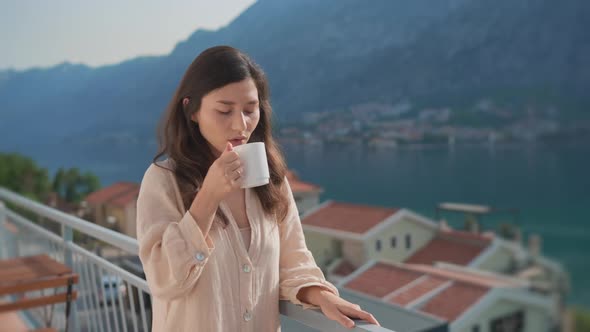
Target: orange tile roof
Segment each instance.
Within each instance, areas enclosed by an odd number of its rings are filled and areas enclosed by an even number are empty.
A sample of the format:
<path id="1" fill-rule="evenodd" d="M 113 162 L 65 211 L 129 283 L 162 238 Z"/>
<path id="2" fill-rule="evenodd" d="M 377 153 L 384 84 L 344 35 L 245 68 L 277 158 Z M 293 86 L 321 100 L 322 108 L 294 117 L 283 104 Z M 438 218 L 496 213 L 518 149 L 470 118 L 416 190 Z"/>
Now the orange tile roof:
<path id="1" fill-rule="evenodd" d="M 103 204 L 112 200 L 133 190 L 135 190 L 140 187 L 138 184 L 129 182 L 119 182 L 109 186 L 101 189 L 90 194 L 86 198 L 86 202 L 91 205 Z"/>
<path id="2" fill-rule="evenodd" d="M 433 290 L 441 286 L 448 281 L 447 279 L 439 278 L 432 276 L 426 276 L 423 280 L 403 291 L 397 294 L 391 298 L 389 302 L 397 304 L 404 306 L 419 298 L 424 295 Z"/>
<path id="3" fill-rule="evenodd" d="M 486 287 L 459 282 L 455 282 L 449 287 L 443 290 L 424 305 L 420 310 L 421 311 L 452 321 L 459 317 L 462 313 L 468 309 L 478 301 L 483 296 L 490 290 Z"/>
<path id="4" fill-rule="evenodd" d="M 382 263 L 377 263 L 352 280 L 346 283 L 344 287 L 353 290 L 381 298 L 395 290 L 406 285 L 411 282 L 420 277 L 422 273 L 400 268 L 398 266 Z"/>
<path id="5" fill-rule="evenodd" d="M 138 198 L 140 188 L 139 185 L 137 187 L 133 188 L 126 192 L 120 195 L 115 197 L 110 203 L 116 206 L 123 207 L 124 207 L 130 203 L 132 203 Z"/>
<path id="6" fill-rule="evenodd" d="M 432 240 L 406 260 L 405 263 L 418 264 L 433 264 L 439 261 L 462 265 L 466 265 L 483 252 L 491 244 L 491 239 L 482 235 L 472 234 L 466 232 L 452 231 L 440 231 Z"/>
<path id="7" fill-rule="evenodd" d="M 494 287 L 498 287 L 514 285 L 514 283 L 494 276 L 468 271 L 456 271 L 430 266 L 402 264 L 383 262 L 378 262 L 356 277 L 345 284 L 345 288 L 383 299 L 393 291 L 397 291 L 388 302 L 397 305 L 405 306 L 431 292 L 437 291 L 420 306 L 415 309 L 450 321 L 453 321 L 485 295 Z"/>
<path id="8" fill-rule="evenodd" d="M 323 190 L 320 186 L 313 184 L 301 181 L 295 172 L 288 170 L 286 175 L 289 182 L 289 184 L 293 193 L 308 192 L 320 192 Z"/>
<path id="9" fill-rule="evenodd" d="M 400 209 L 391 208 L 375 207 L 363 205 L 335 202 L 331 202 L 306 217 L 302 221 L 303 224 L 312 226 L 326 228 L 341 231 L 363 234 L 369 230 L 382 222 L 387 218 L 396 213 Z"/>
<path id="10" fill-rule="evenodd" d="M 345 260 L 341 260 L 343 261 L 336 267 L 332 270 L 332 274 L 333 274 L 340 276 L 346 276 L 350 274 L 356 270 L 356 267 L 349 262 Z"/>

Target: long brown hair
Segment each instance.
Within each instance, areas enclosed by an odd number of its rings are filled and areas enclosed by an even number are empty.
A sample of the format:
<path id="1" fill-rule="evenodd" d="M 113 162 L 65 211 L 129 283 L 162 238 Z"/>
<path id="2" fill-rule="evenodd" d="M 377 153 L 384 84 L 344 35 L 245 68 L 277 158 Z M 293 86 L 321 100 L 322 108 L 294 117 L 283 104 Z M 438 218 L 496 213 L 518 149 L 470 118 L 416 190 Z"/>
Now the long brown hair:
<path id="1" fill-rule="evenodd" d="M 260 119 L 248 142 L 264 142 L 269 166 L 270 180 L 269 185 L 253 188 L 266 215 L 275 217 L 279 223 L 287 216 L 289 202 L 281 189 L 287 170 L 283 155 L 272 135 L 271 123 L 272 119 L 268 82 L 262 69 L 244 53 L 232 47 L 226 46 L 216 46 L 206 50 L 196 57 L 186 71 L 165 112 L 158 129 L 159 151 L 153 159 L 154 164 L 163 156 L 167 156 L 173 164 L 172 169 L 178 184 L 185 209 L 188 210 L 203 182 L 209 168 L 216 159 L 207 142 L 198 128 L 198 124 L 191 120 L 191 115 L 199 111 L 203 97 L 210 92 L 229 84 L 251 78 L 257 87 L 260 109 Z M 227 224 L 227 218 L 219 208 L 216 214 Z M 182 101 L 186 96 L 190 100 L 185 106 Z"/>

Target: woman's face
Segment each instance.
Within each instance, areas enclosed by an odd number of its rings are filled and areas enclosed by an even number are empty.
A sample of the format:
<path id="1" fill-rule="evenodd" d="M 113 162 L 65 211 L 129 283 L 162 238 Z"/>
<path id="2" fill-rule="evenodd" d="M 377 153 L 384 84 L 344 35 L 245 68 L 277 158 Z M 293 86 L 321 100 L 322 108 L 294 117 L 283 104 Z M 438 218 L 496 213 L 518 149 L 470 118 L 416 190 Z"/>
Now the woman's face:
<path id="1" fill-rule="evenodd" d="M 191 116 L 192 120 L 198 123 L 198 127 L 202 135 L 208 142 L 215 156 L 219 156 L 224 150 L 228 142 L 231 142 L 233 146 L 244 144 L 248 142 L 259 121 L 260 115 L 258 92 L 255 84 L 251 77 L 239 82 L 232 83 L 210 92 L 202 98 L 200 109 Z"/>

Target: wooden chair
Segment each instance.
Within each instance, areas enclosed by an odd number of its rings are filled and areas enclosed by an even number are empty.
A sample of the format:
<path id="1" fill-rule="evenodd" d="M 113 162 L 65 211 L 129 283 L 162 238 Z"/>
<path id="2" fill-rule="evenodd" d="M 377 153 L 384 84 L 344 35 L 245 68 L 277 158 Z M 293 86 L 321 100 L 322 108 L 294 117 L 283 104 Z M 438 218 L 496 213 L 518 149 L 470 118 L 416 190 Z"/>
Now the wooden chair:
<path id="1" fill-rule="evenodd" d="M 68 319 L 70 314 L 71 302 L 77 298 L 77 292 L 73 289 L 73 285 L 78 283 L 78 275 L 72 272 L 71 268 L 51 258 L 46 254 L 34 256 L 21 257 L 4 260 L 0 260 L 0 296 L 24 294 L 25 292 L 36 291 L 47 289 L 55 289 L 59 287 L 66 287 L 66 291 L 51 295 L 45 295 L 31 298 L 25 297 L 19 297 L 15 301 L 7 303 L 0 303 L 0 312 L 22 310 L 40 306 L 53 305 L 59 303 L 66 303 L 66 308 L 65 312 L 66 320 L 66 332 L 68 329 Z M 57 330 L 48 328 L 35 330 L 35 332 L 51 332 Z"/>

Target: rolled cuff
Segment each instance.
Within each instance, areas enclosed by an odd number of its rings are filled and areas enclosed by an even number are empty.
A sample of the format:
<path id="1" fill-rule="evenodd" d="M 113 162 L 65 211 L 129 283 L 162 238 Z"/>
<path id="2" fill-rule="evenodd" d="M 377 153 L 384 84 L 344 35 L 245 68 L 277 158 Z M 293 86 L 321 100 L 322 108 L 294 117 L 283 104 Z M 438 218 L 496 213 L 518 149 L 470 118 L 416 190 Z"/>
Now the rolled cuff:
<path id="1" fill-rule="evenodd" d="M 192 246 L 194 256 L 198 263 L 199 264 L 204 265 L 215 248 L 215 246 L 209 235 L 205 237 L 197 223 L 191 214 L 187 211 L 179 223 L 179 227 L 186 242 Z"/>

